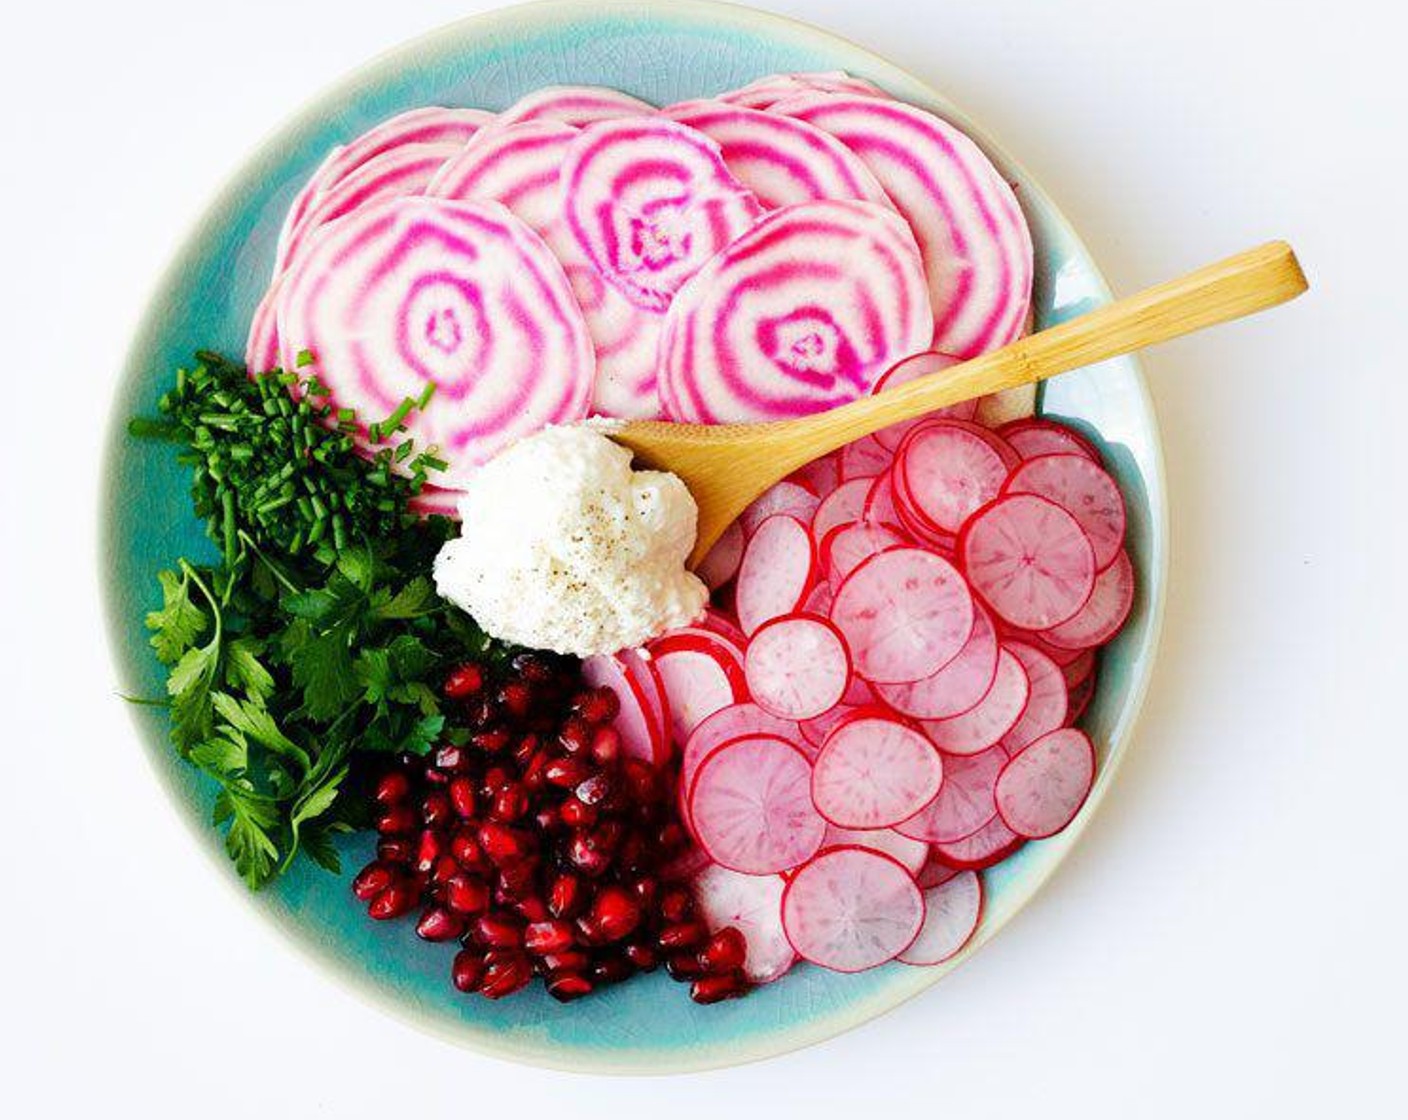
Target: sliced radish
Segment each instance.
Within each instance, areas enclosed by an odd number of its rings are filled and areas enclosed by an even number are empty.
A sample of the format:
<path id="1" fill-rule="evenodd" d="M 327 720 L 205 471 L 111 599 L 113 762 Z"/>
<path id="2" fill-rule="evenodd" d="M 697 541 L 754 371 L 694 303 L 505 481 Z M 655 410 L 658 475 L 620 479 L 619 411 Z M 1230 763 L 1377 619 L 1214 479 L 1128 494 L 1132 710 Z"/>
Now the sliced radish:
<path id="1" fill-rule="evenodd" d="M 499 126 L 531 121 L 552 121 L 580 127 L 602 121 L 651 115 L 657 112 L 654 106 L 630 95 L 610 88 L 589 86 L 545 86 L 522 97 L 500 115 Z"/>
<path id="2" fill-rule="evenodd" d="M 843 479 L 872 478 L 888 472 L 893 461 L 893 454 L 871 434 L 848 444 L 841 450 L 841 472 Z"/>
<path id="3" fill-rule="evenodd" d="M 743 935 L 747 948 L 743 971 L 750 982 L 762 984 L 776 980 L 788 971 L 796 960 L 796 954 L 784 933 L 781 921 L 782 899 L 786 883 L 780 875 L 744 875 L 711 862 L 697 874 L 692 884 L 699 913 L 712 933 L 731 925 Z"/>
<path id="4" fill-rule="evenodd" d="M 895 830 L 906 836 L 934 843 L 951 843 L 973 834 L 990 822 L 997 813 L 994 791 L 998 776 L 1007 762 L 1007 754 L 999 745 L 970 756 L 944 755 L 944 782 L 936 797 L 913 816 L 895 826 Z"/>
<path id="5" fill-rule="evenodd" d="M 1010 185 L 968 137 L 935 115 L 909 105 L 873 97 L 815 93 L 795 97 L 772 107 L 774 112 L 799 118 L 832 134 L 866 163 L 915 232 L 923 255 L 935 317 L 934 348 L 967 358 L 1010 342 L 1021 336 L 1030 304 L 1033 273 L 1033 252 L 1030 232 Z"/>
<path id="6" fill-rule="evenodd" d="M 1002 861 L 1022 846 L 1025 840 L 1010 829 L 997 814 L 991 821 L 972 835 L 950 843 L 933 844 L 931 850 L 935 859 L 956 870 L 980 870 Z"/>
<path id="7" fill-rule="evenodd" d="M 798 721 L 818 716 L 838 704 L 846 691 L 851 675 L 848 651 L 839 632 L 829 621 L 812 616 L 797 615 L 775 619 L 762 625 L 753 635 L 745 653 L 745 670 L 750 691 L 757 704 L 775 716 Z"/>
<path id="8" fill-rule="evenodd" d="M 455 487 L 479 465 L 516 440 L 551 423 L 568 424 L 585 417 L 593 378 L 591 345 L 583 320 L 560 267 L 540 238 L 500 205 L 402 197 L 364 208 L 319 232 L 289 276 L 279 302 L 279 332 L 284 364 L 291 369 L 303 348 L 317 356 L 313 369 L 331 392 L 334 407 L 352 409 L 369 421 L 390 414 L 407 398 L 418 399 L 429 383 L 437 386 L 436 407 L 415 411 L 405 420 L 405 434 L 420 448 L 437 447 L 451 465 L 438 482 Z"/>
<path id="9" fill-rule="evenodd" d="M 777 514 L 788 514 L 804 525 L 810 524 L 820 502 L 816 494 L 798 483 L 784 480 L 773 485 L 744 510 L 740 518 L 745 534 L 750 537 L 764 519 Z"/>
<path id="10" fill-rule="evenodd" d="M 748 696 L 740 649 L 721 635 L 699 628 L 684 628 L 666 634 L 648 645 L 651 662 L 664 689 L 673 743 L 683 745 L 702 721 L 719 710 L 744 701 Z"/>
<path id="11" fill-rule="evenodd" d="M 711 260 L 679 292 L 668 311 L 660 351 L 660 394 L 665 411 L 672 419 L 708 423 L 789 418 L 823 410 L 868 393 L 874 380 L 897 360 L 927 345 L 930 318 L 917 249 L 906 225 L 891 211 L 871 203 L 828 201 L 795 205 L 769 214 Z"/>
<path id="12" fill-rule="evenodd" d="M 1063 675 L 1068 689 L 1073 689 L 1082 683 L 1094 673 L 1098 658 L 1098 653 L 1096 649 L 1092 648 L 1083 651 L 1079 657 L 1068 665 L 1061 666 Z"/>
<path id="13" fill-rule="evenodd" d="M 946 719 L 967 712 L 982 701 L 996 678 L 999 650 L 997 635 L 985 610 L 974 605 L 972 631 L 959 653 L 933 674 L 919 681 L 901 684 L 875 684 L 875 692 L 898 712 L 909 717 L 927 720 Z"/>
<path id="14" fill-rule="evenodd" d="M 890 828 L 853 830 L 834 826 L 828 827 L 823 843 L 823 849 L 840 846 L 861 847 L 887 855 L 896 860 L 912 874 L 917 874 L 927 861 L 929 852 L 928 844 L 921 840 L 915 840 Z"/>
<path id="15" fill-rule="evenodd" d="M 797 746 L 801 745 L 798 726 L 795 722 L 774 716 L 752 702 L 743 702 L 719 710 L 701 721 L 683 747 L 679 784 L 687 796 L 699 767 L 713 751 L 731 741 L 761 734 L 783 739 Z"/>
<path id="16" fill-rule="evenodd" d="M 873 387 L 874 395 L 918 378 L 941 372 L 961 362 L 959 358 L 936 351 L 926 351 L 902 360 L 884 374 Z M 926 417 L 897 423 L 874 433 L 874 438 L 890 451 L 896 450 L 904 437 L 912 428 L 928 419 L 947 418 L 971 420 L 978 406 L 975 399 L 937 410 Z"/>
<path id="17" fill-rule="evenodd" d="M 691 817 L 702 845 L 716 862 L 735 871 L 760 875 L 783 871 L 804 863 L 819 849 L 827 824 L 814 807 L 810 795 L 811 763 L 797 747 L 778 737 L 756 736 L 727 743 L 713 751 L 697 769 L 689 799 Z"/>
<path id="18" fill-rule="evenodd" d="M 1068 825 L 1084 803 L 1094 779 L 1095 757 L 1092 743 L 1083 731 L 1063 727 L 1038 738 L 1012 757 L 998 778 L 995 792 L 997 807 L 1005 824 L 1020 836 L 1036 839 L 1052 836 Z"/>
<path id="19" fill-rule="evenodd" d="M 1016 626 L 1036 630 L 1051 628 L 1075 616 L 1092 593 L 1097 563 L 1091 542 L 1074 516 L 1053 502 L 1033 494 L 1016 494 L 1001 497 L 981 509 L 965 524 L 958 543 L 959 560 L 971 586 L 1000 618 Z"/>
<path id="20" fill-rule="evenodd" d="M 818 616 L 822 618 L 829 618 L 834 599 L 829 583 L 824 581 L 816 584 L 802 604 L 799 613 Z"/>
<path id="21" fill-rule="evenodd" d="M 805 486 L 819 496 L 829 495 L 841 482 L 839 453 L 830 453 L 796 470 L 790 478 Z"/>
<path id="22" fill-rule="evenodd" d="M 1013 754 L 1037 738 L 1063 725 L 1068 708 L 1068 691 L 1060 668 L 1042 652 L 1027 643 L 1005 642 L 1003 647 L 1020 661 L 1030 685 L 1028 701 L 1019 719 L 1002 738 L 1002 744 L 1009 754 Z"/>
<path id="23" fill-rule="evenodd" d="M 973 755 L 995 746 L 1017 723 L 1028 704 L 1030 685 L 1021 661 L 1005 648 L 999 654 L 996 674 L 992 685 L 981 701 L 973 708 L 957 716 L 941 720 L 924 722 L 925 734 L 943 751 L 952 754 Z"/>
<path id="24" fill-rule="evenodd" d="M 964 873 L 956 869 L 950 867 L 931 857 L 916 876 L 916 885 L 923 891 L 927 891 Z"/>
<path id="25" fill-rule="evenodd" d="M 659 117 L 604 120 L 583 129 L 569 152 L 561 174 L 566 221 L 583 252 L 599 273 L 637 306 L 660 312 L 668 307 L 677 290 L 713 256 L 746 230 L 761 212 L 756 199 L 727 171 L 716 144 L 697 132 Z"/>
<path id="26" fill-rule="evenodd" d="M 998 431 L 1024 459 L 1028 459 L 1051 454 L 1080 454 L 1097 463 L 1101 461 L 1098 451 L 1086 438 L 1065 425 L 1033 417 L 1012 421 L 1003 425 Z"/>
<path id="27" fill-rule="evenodd" d="M 873 480 L 865 502 L 864 520 L 871 523 L 898 527 L 902 525 L 902 517 L 895 504 L 891 472 L 887 472 Z"/>
<path id="28" fill-rule="evenodd" d="M 1121 551 L 1124 539 L 1126 516 L 1123 498 L 1115 480 L 1097 464 L 1080 454 L 1058 454 L 1035 457 L 1026 461 L 1014 471 L 1006 486 L 1006 492 L 1036 494 L 1053 502 L 1073 516 L 1094 547 L 1097 571 L 1113 563 Z"/>
<path id="29" fill-rule="evenodd" d="M 745 535 L 741 523 L 735 522 L 728 526 L 704 559 L 695 569 L 696 575 L 713 591 L 723 586 L 736 575 L 742 560 L 745 543 Z"/>
<path id="30" fill-rule="evenodd" d="M 782 903 L 782 922 L 789 941 L 800 956 L 816 964 L 840 972 L 858 972 L 892 960 L 912 944 L 924 921 L 924 900 L 907 869 L 891 857 L 860 847 L 838 847 L 825 851 L 799 869 L 787 885 Z"/>
<path id="31" fill-rule="evenodd" d="M 897 957 L 902 963 L 920 966 L 936 965 L 953 957 L 965 946 L 977 929 L 983 906 L 983 890 L 980 877 L 973 871 L 965 871 L 923 892 L 925 907 L 925 919 L 919 933 L 912 944 Z"/>
<path id="32" fill-rule="evenodd" d="M 805 92 L 858 93 L 881 97 L 889 96 L 871 83 L 841 71 L 770 75 L 758 79 L 739 89 L 718 95 L 716 100 L 759 108 L 766 108 L 779 101 Z"/>
<path id="33" fill-rule="evenodd" d="M 982 429 L 953 421 L 936 420 L 923 422 L 907 435 L 896 454 L 896 472 L 903 477 L 904 485 L 896 490 L 897 496 L 912 502 L 917 512 L 944 533 L 955 535 L 972 513 L 998 496 L 1008 476 L 1009 466 Z"/>
<path id="34" fill-rule="evenodd" d="M 830 734 L 815 761 L 811 782 L 812 796 L 818 811 L 831 823 L 843 828 L 866 829 L 889 827 L 912 816 L 937 795 L 944 780 L 942 758 L 925 735 L 893 719 L 865 716 L 845 721 Z"/>
<path id="35" fill-rule="evenodd" d="M 803 721 L 799 724 L 800 731 L 807 744 L 813 748 L 813 752 L 819 752 L 832 731 L 842 723 L 854 718 L 862 712 L 862 708 L 844 702 L 811 719 Z"/>
<path id="36" fill-rule="evenodd" d="M 814 584 L 816 565 L 815 550 L 805 526 L 793 517 L 779 514 L 768 518 L 760 524 L 747 545 L 736 582 L 735 601 L 738 621 L 745 633 L 752 635 L 765 621 L 795 612 Z"/>
<path id="37" fill-rule="evenodd" d="M 820 545 L 832 529 L 844 524 L 858 521 L 863 517 L 866 498 L 873 484 L 872 479 L 856 478 L 847 481 L 831 490 L 818 506 L 811 521 L 811 533 L 814 541 Z"/>
<path id="38" fill-rule="evenodd" d="M 589 686 L 610 688 L 620 701 L 620 711 L 614 722 L 626 755 L 654 764 L 662 763 L 669 749 L 656 722 L 650 702 L 639 681 L 619 658 L 611 655 L 597 655 L 583 660 L 581 667 L 582 678 Z"/>
<path id="39" fill-rule="evenodd" d="M 652 734 L 662 745 L 662 758 L 668 758 L 672 753 L 672 727 L 664 692 L 664 688 L 653 662 L 638 649 L 625 649 L 616 655 L 624 667 L 633 684 L 637 686 L 643 698 L 652 726 Z"/>
<path id="40" fill-rule="evenodd" d="M 1097 576 L 1091 596 L 1076 615 L 1060 625 L 1042 632 L 1042 636 L 1050 645 L 1088 650 L 1092 647 L 1103 645 L 1116 635 L 1125 623 L 1133 604 L 1135 584 L 1133 567 L 1127 552 L 1121 547 L 1114 561 Z"/>
<path id="41" fill-rule="evenodd" d="M 836 592 L 832 618 L 847 641 L 857 673 L 874 683 L 903 683 L 922 679 L 936 672 L 959 652 L 972 632 L 974 603 L 961 576 L 946 559 L 914 548 L 898 548 L 871 557 L 854 570 Z"/>
<path id="42" fill-rule="evenodd" d="M 712 606 L 706 606 L 704 614 L 697 624 L 699 628 L 714 632 L 724 638 L 740 651 L 746 643 L 746 636 L 731 616 Z"/>
<path id="43" fill-rule="evenodd" d="M 1099 673 L 1093 672 L 1083 680 L 1071 687 L 1069 702 L 1069 709 L 1066 720 L 1067 726 L 1074 726 L 1080 721 L 1092 700 L 1096 689 Z"/>
<path id="44" fill-rule="evenodd" d="M 853 675 L 851 682 L 843 699 L 844 704 L 854 707 L 871 707 L 878 706 L 878 700 L 871 685 L 858 675 Z"/>
<path id="45" fill-rule="evenodd" d="M 821 544 L 821 558 L 830 586 L 839 587 L 850 574 L 866 560 L 885 551 L 906 547 L 911 543 L 903 533 L 889 526 L 864 522 L 856 522 L 839 526 L 830 532 Z"/>

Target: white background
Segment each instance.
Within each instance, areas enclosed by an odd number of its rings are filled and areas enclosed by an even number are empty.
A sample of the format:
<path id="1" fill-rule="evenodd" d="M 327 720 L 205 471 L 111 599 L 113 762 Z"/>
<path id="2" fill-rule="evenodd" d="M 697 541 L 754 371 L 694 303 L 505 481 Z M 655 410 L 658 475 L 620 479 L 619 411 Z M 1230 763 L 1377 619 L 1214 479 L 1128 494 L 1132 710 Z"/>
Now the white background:
<path id="1" fill-rule="evenodd" d="M 0 1108 L 13 1117 L 70 1116 L 801 1116 L 1118 1117 L 1384 1115 L 1400 1106 L 1405 925 L 1406 635 L 1405 362 L 1405 68 L 1388 1 L 1082 0 L 798 0 L 768 5 L 842 32 L 928 77 L 989 127 L 1065 205 L 1118 290 L 1127 291 L 1274 235 L 1294 240 L 1315 286 L 1311 297 L 1267 316 L 1161 349 L 1148 358 L 1171 478 L 1175 552 L 1166 637 L 1134 755 L 1078 851 L 1035 903 L 977 958 L 923 998 L 836 1042 L 748 1068 L 679 1080 L 597 1080 L 508 1066 L 437 1042 L 363 1005 L 287 948 L 209 868 L 158 791 L 113 691 L 93 576 L 97 456 L 116 371 L 150 284 L 210 194 L 266 131 L 328 82 L 386 46 L 487 5 L 459 0 L 123 0 L 12 6 L 0 37 L 0 344 L 5 392 L 0 562 Z"/>

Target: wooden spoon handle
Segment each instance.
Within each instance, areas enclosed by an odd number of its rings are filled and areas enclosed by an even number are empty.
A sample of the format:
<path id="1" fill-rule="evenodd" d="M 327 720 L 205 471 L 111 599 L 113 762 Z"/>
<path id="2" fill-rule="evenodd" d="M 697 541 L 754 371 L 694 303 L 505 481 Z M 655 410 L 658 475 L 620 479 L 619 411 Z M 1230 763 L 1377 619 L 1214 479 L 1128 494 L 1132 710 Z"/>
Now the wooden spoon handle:
<path id="1" fill-rule="evenodd" d="M 842 442 L 944 406 L 1046 378 L 1261 311 L 1290 300 L 1305 291 L 1308 283 L 1289 244 L 1276 240 L 1114 302 L 943 372 L 927 376 L 837 409 L 826 415 L 843 427 L 857 429 Z"/>

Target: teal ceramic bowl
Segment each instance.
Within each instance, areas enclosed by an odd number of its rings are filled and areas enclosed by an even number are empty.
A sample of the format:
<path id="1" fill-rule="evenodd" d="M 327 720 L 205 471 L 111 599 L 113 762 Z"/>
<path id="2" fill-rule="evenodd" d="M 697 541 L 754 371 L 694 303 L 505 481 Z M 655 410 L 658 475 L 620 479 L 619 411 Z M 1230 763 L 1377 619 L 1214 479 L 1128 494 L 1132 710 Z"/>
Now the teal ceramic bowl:
<path id="1" fill-rule="evenodd" d="M 1036 321 L 1047 327 L 1109 300 L 1108 290 L 1085 248 L 1039 185 L 939 93 L 883 59 L 820 30 L 743 8 L 705 3 L 606 3 L 594 0 L 528 5 L 463 21 L 384 55 L 315 100 L 262 145 L 207 210 L 157 287 L 126 363 L 115 401 L 107 460 L 100 564 L 121 688 L 131 694 L 158 695 L 165 679 L 146 642 L 141 617 L 158 599 L 154 573 L 178 556 L 204 554 L 209 548 L 189 508 L 186 477 L 167 450 L 127 439 L 122 428 L 129 415 L 151 411 L 172 370 L 200 346 L 242 354 L 247 325 L 270 270 L 279 222 L 290 200 L 330 146 L 399 111 L 427 104 L 501 107 L 545 83 L 588 83 L 616 87 L 657 103 L 708 95 L 772 72 L 843 69 L 874 81 L 900 98 L 937 111 L 972 133 L 1016 184 L 1036 238 Z M 1095 788 L 1079 818 L 1059 836 L 1027 847 L 987 875 L 988 903 L 980 931 L 959 958 L 936 969 L 893 965 L 852 977 L 805 966 L 742 1000 L 703 1009 L 663 975 L 645 977 L 564 1008 L 536 988 L 500 1003 L 462 997 L 448 985 L 449 950 L 419 942 L 408 923 L 372 924 L 350 895 L 347 881 L 301 864 L 274 888 L 246 899 L 332 975 L 379 1005 L 445 1038 L 499 1056 L 538 1065 L 597 1072 L 664 1073 L 730 1065 L 780 1054 L 853 1028 L 927 989 L 982 948 L 1052 874 L 1097 810 L 1125 753 L 1150 674 L 1159 629 L 1167 562 L 1167 510 L 1156 421 L 1136 362 L 1126 358 L 1048 382 L 1041 408 L 1073 423 L 1099 443 L 1125 491 L 1130 512 L 1129 537 L 1142 588 L 1132 619 L 1106 657 L 1100 687 L 1085 719 L 1102 760 Z M 146 755 L 220 875 L 243 893 L 208 822 L 212 792 L 194 770 L 175 761 L 166 741 L 165 713 L 144 707 L 133 714 Z M 348 838 L 343 863 L 358 867 L 373 847 L 369 836 Z"/>

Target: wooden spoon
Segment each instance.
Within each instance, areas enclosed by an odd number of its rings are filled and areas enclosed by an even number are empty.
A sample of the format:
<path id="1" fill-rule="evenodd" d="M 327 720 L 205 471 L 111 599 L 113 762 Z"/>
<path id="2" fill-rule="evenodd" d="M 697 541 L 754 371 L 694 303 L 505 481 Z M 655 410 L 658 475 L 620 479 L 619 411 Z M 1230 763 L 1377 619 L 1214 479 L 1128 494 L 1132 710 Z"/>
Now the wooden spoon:
<path id="1" fill-rule="evenodd" d="M 877 430 L 956 403 L 1047 378 L 1279 305 L 1303 293 L 1309 285 L 1289 244 L 1277 240 L 1114 302 L 961 364 L 818 414 L 794 420 L 752 424 L 699 425 L 656 421 L 633 421 L 609 433 L 613 439 L 631 449 L 642 466 L 674 472 L 685 482 L 699 506 L 697 541 L 689 565 L 697 565 L 731 522 L 768 487 L 802 465 Z"/>

